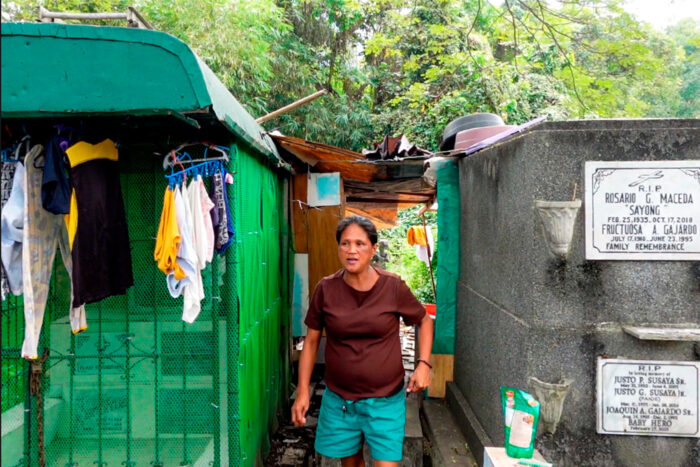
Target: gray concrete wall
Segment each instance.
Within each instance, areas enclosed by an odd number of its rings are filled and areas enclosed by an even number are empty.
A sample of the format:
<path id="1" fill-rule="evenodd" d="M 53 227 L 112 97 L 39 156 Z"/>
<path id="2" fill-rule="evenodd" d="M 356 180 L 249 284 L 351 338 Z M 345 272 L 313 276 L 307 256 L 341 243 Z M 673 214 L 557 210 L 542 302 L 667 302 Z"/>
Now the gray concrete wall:
<path id="1" fill-rule="evenodd" d="M 507 385 L 528 389 L 528 378 L 532 376 L 551 383 L 567 377 L 574 379 L 556 435 L 539 435 L 537 448 L 558 465 L 685 466 L 700 464 L 698 439 L 682 438 L 597 435 L 596 430 L 595 403 L 596 357 L 605 354 L 621 358 L 659 360 L 699 360 L 700 347 L 690 342 L 643 342 L 621 331 L 621 324 L 700 324 L 700 262 L 678 261 L 589 261 L 585 260 L 584 205 L 578 215 L 571 251 L 566 261 L 555 260 L 547 253 L 533 200 L 571 200 L 574 183 L 578 184 L 578 198 L 583 198 L 584 161 L 591 160 L 635 161 L 700 159 L 700 120 L 600 120 L 545 123 L 524 134 L 459 161 L 462 235 L 455 358 L 455 381 L 488 434 L 497 443 L 504 442 L 498 386 Z"/>

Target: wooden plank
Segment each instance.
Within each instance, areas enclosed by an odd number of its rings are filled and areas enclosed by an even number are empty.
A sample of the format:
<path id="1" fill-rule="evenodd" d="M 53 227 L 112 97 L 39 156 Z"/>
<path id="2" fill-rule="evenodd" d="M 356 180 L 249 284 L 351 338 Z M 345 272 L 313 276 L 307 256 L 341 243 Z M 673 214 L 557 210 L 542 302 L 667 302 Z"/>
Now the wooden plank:
<path id="1" fill-rule="evenodd" d="M 431 363 L 433 366 L 431 377 L 431 383 L 428 389 L 428 393 L 429 397 L 444 398 L 446 390 L 446 383 L 453 380 L 454 355 L 448 354 L 433 354 L 431 357 Z"/>
<path id="2" fill-rule="evenodd" d="M 432 195 L 428 194 L 418 194 L 386 193 L 368 192 L 370 193 L 355 193 L 347 195 L 347 201 L 352 202 L 396 203 L 399 202 L 416 204 L 417 203 L 426 203 L 432 199 Z"/>
<path id="3" fill-rule="evenodd" d="M 335 237 L 336 226 L 342 217 L 341 206 L 331 206 L 327 207 L 308 209 L 308 243 L 309 265 L 309 290 L 312 295 L 316 285 L 323 277 L 333 273 L 342 267 L 338 257 L 337 248 L 337 243 Z"/>
<path id="4" fill-rule="evenodd" d="M 377 165 L 370 163 L 362 163 L 351 161 L 320 161 L 316 164 L 316 168 L 323 172 L 340 172 L 343 178 L 368 182 L 374 179 L 379 170 Z"/>
<path id="5" fill-rule="evenodd" d="M 312 296 L 316 285 L 322 278 L 339 270 L 342 266 L 338 257 L 338 250 L 335 235 L 337 224 L 345 215 L 344 186 L 341 178 L 340 188 L 341 194 L 341 205 L 316 208 L 309 208 L 307 212 L 308 228 L 309 276 L 309 291 Z"/>
<path id="6" fill-rule="evenodd" d="M 308 253 L 308 207 L 305 203 L 307 202 L 307 176 L 304 172 L 303 174 L 294 175 L 292 183 L 292 226 L 294 237 L 295 252 L 300 253 Z"/>
<path id="7" fill-rule="evenodd" d="M 409 179 L 390 181 L 359 182 L 346 181 L 346 191 L 349 193 L 372 192 L 391 192 L 413 194 L 428 194 L 433 195 L 436 193 L 436 189 L 427 185 L 422 178 L 414 178 Z"/>

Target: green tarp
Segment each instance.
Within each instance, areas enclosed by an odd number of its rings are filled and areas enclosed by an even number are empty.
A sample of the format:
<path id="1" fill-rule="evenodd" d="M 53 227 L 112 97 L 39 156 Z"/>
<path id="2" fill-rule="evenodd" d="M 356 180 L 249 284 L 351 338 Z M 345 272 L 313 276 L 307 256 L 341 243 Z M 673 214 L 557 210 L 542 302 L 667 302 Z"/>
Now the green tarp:
<path id="1" fill-rule="evenodd" d="M 22 23 L 3 23 L 0 28 L 2 34 L 1 81 L 3 119 L 130 115 L 135 116 L 172 115 L 197 126 L 199 121 L 214 118 L 229 131 L 267 157 L 273 165 L 283 165 L 273 141 L 230 93 L 212 71 L 185 43 L 166 33 L 132 28 L 81 25 Z"/>
<path id="2" fill-rule="evenodd" d="M 455 321 L 457 306 L 457 282 L 459 277 L 460 239 L 460 209 L 458 168 L 455 160 L 439 161 L 436 168 L 437 178 L 438 226 L 438 247 L 440 254 L 437 269 L 437 306 L 433 354 L 454 354 L 455 330 Z"/>

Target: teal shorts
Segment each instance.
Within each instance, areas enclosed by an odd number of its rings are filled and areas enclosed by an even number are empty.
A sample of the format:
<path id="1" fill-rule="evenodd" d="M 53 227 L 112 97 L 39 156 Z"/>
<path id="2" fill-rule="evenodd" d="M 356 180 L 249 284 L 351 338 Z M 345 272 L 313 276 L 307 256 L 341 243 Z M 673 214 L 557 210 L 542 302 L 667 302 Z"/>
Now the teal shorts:
<path id="1" fill-rule="evenodd" d="M 323 394 L 315 441 L 315 450 L 326 457 L 340 458 L 352 456 L 361 450 L 364 440 L 368 443 L 373 460 L 392 461 L 400 461 L 402 457 L 406 415 L 405 393 L 403 389 L 391 396 L 365 399 L 357 401 L 346 401 L 327 387 Z"/>

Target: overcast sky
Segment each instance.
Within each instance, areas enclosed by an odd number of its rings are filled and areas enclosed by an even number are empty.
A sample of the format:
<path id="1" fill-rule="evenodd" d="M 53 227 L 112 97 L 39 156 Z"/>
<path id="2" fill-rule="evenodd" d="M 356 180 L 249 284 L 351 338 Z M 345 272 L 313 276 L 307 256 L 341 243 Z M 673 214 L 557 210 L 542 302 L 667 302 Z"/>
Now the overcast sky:
<path id="1" fill-rule="evenodd" d="M 674 24 L 679 20 L 686 17 L 690 17 L 700 22 L 700 0 L 625 0 L 625 9 L 630 12 L 635 14 L 639 19 L 650 23 L 662 31 L 667 26 Z"/>

